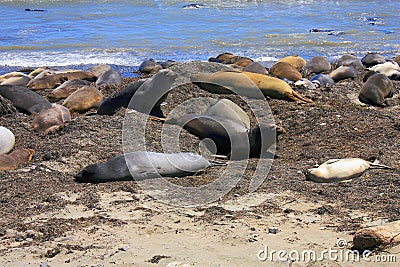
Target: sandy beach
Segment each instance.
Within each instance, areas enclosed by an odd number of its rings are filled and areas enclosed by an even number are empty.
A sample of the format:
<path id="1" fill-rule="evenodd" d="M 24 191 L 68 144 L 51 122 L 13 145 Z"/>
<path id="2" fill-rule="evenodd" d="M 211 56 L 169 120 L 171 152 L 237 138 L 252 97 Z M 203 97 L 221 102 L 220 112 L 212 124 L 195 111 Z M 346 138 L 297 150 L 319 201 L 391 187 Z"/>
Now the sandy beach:
<path id="1" fill-rule="evenodd" d="M 72 120 L 50 135 L 41 135 L 33 131 L 31 124 L 34 116 L 17 112 L 0 116 L 0 125 L 12 130 L 16 138 L 16 147 L 35 149 L 33 160 L 19 169 L 0 172 L 0 266 L 243 266 L 396 266 L 400 260 L 400 246 L 382 248 L 372 253 L 370 259 L 348 260 L 341 257 L 314 262 L 307 260 L 290 261 L 277 259 L 277 251 L 297 251 L 312 250 L 318 255 L 329 249 L 341 252 L 351 249 L 353 234 L 360 228 L 384 224 L 391 221 L 400 220 L 400 165 L 399 160 L 400 114 L 399 81 L 393 81 L 395 92 L 389 107 L 382 108 L 363 105 L 354 100 L 361 89 L 364 72 L 355 79 L 342 80 L 331 87 L 312 90 L 301 88 L 294 89 L 315 102 L 311 104 L 300 104 L 283 100 L 267 99 L 277 125 L 283 127 L 287 132 L 278 137 L 276 157 L 260 188 L 253 192 L 248 191 L 249 181 L 258 163 L 258 159 L 250 159 L 245 172 L 235 187 L 218 201 L 195 207 L 170 206 L 156 199 L 140 188 L 135 181 L 122 181 L 98 184 L 78 183 L 74 181 L 74 175 L 89 164 L 103 162 L 112 157 L 123 153 L 122 131 L 126 109 L 122 109 L 113 116 L 104 116 L 73 113 Z M 360 177 L 345 182 L 322 184 L 305 180 L 304 170 L 329 159 L 347 157 L 374 158 L 395 169 L 387 170 L 369 170 Z M 254 126 L 254 116 L 244 101 L 235 95 L 221 95 L 209 93 L 190 83 L 173 88 L 161 109 L 167 114 L 183 101 L 200 97 L 227 98 L 241 106 L 250 115 Z M 224 167 L 211 167 L 194 175 L 181 178 L 167 178 L 171 182 L 181 186 L 198 186 L 211 182 L 224 171 Z M 149 120 L 146 133 L 146 143 L 148 150 L 161 152 L 160 135 L 163 124 Z M 181 131 L 180 146 L 183 151 L 197 152 L 199 140 L 185 131 Z M 124 83 L 118 86 L 104 86 L 99 88 L 105 96 L 122 89 L 137 78 L 124 78 Z M 52 90 L 37 91 L 43 96 Z"/>

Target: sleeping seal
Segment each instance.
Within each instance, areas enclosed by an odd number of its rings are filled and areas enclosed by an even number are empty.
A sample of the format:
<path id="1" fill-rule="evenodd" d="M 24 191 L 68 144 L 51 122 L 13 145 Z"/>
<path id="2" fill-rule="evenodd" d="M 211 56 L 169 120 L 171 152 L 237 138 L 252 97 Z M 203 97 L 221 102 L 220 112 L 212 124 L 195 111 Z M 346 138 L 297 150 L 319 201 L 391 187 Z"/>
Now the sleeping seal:
<path id="1" fill-rule="evenodd" d="M 313 73 L 318 74 L 323 72 L 327 72 L 331 70 L 331 66 L 327 59 L 325 57 L 321 56 L 316 56 L 307 61 L 303 68 L 305 75 L 308 75 Z"/>
<path id="2" fill-rule="evenodd" d="M 51 103 L 43 97 L 35 92 L 31 91 L 25 87 L 19 86 L 6 85 L 2 85 L 0 88 L 0 94 L 5 98 L 9 99 L 16 108 L 26 113 L 30 114 L 35 113 L 39 113 L 46 109 L 51 108 Z"/>
<path id="3" fill-rule="evenodd" d="M 185 152 L 168 154 L 144 151 L 138 151 L 124 154 L 110 159 L 104 163 L 92 164 L 86 167 L 75 176 L 75 180 L 78 182 L 85 182 L 96 183 L 112 181 L 131 180 L 139 180 L 163 177 L 180 177 L 193 174 L 210 166 L 210 162 L 199 155 L 192 153 Z"/>
<path id="4" fill-rule="evenodd" d="M 33 149 L 29 149 L 19 148 L 21 149 L 16 149 L 11 152 L 12 153 L 6 154 L 1 154 L 0 157 L 0 171 L 7 170 L 14 170 L 20 167 L 21 165 L 31 161 L 33 154 L 34 156 L 34 151 Z"/>
<path id="5" fill-rule="evenodd" d="M 353 67 L 349 65 L 342 65 L 330 73 L 328 75 L 336 82 L 346 79 L 350 78 L 354 78 L 353 79 L 357 77 L 357 70 Z"/>
<path id="6" fill-rule="evenodd" d="M 97 108 L 100 104 L 103 98 L 103 94 L 96 88 L 92 86 L 83 86 L 78 90 L 73 93 L 64 101 L 62 105 L 68 108 L 71 113 L 76 112 L 83 113 L 93 108 Z"/>
<path id="7" fill-rule="evenodd" d="M 248 116 L 243 110 L 243 109 L 233 102 L 227 99 L 222 99 L 220 100 L 214 104 L 210 105 L 205 112 L 204 115 L 213 116 L 217 116 L 227 118 L 232 120 L 241 124 L 248 129 L 250 129 L 250 120 Z"/>
<path id="8" fill-rule="evenodd" d="M 311 180 L 317 182 L 323 183 L 336 182 L 350 179 L 361 176 L 365 170 L 372 168 L 379 168 L 390 169 L 390 167 L 373 162 L 374 163 L 358 158 L 346 158 L 344 159 L 333 159 L 329 160 L 322 164 L 317 168 L 312 168 L 307 170 L 306 175 L 306 180 Z"/>
<path id="9" fill-rule="evenodd" d="M 310 81 L 316 85 L 316 87 L 331 87 L 333 84 L 334 86 L 334 81 L 329 75 L 325 74 L 319 74 L 313 77 L 312 77 Z"/>
<path id="10" fill-rule="evenodd" d="M 78 79 L 74 79 L 72 80 L 66 81 L 52 91 L 48 94 L 46 95 L 47 99 L 52 102 L 67 98 L 70 95 L 82 87 L 90 84 L 90 82 L 83 80 Z"/>
<path id="11" fill-rule="evenodd" d="M 364 103 L 382 107 L 388 106 L 386 102 L 385 103 L 385 98 L 389 98 L 393 96 L 394 92 L 394 87 L 392 82 L 386 75 L 378 73 L 373 73 L 375 72 L 371 71 L 366 74 L 367 79 L 365 83 L 362 87 L 359 94 L 359 100 Z"/>
<path id="12" fill-rule="evenodd" d="M 51 132 L 55 131 L 62 125 L 66 122 L 70 121 L 71 117 L 68 109 L 62 105 L 56 104 L 52 104 L 52 107 L 41 112 L 35 117 L 32 123 L 34 130 L 45 135 Z"/>
<path id="13" fill-rule="evenodd" d="M 7 128 L 2 126 L 0 126 L 0 154 L 5 154 L 12 150 L 14 148 L 15 142 L 15 137 L 13 133 Z"/>

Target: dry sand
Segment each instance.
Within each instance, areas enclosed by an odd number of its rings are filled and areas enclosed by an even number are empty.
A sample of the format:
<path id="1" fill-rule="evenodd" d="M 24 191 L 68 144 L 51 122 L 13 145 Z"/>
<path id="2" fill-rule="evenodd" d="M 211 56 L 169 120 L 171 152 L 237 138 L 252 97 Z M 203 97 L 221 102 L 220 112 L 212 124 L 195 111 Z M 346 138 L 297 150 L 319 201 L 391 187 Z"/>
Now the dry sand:
<path id="1" fill-rule="evenodd" d="M 112 116 L 89 116 L 74 114 L 73 120 L 54 133 L 45 136 L 35 133 L 30 125 L 34 117 L 18 113 L 5 115 L 0 118 L 0 124 L 12 130 L 16 136 L 16 147 L 32 147 L 36 152 L 32 162 L 15 171 L 0 172 L 0 266 L 239 266 L 396 266 L 400 260 L 400 246 L 378 250 L 370 258 L 374 260 L 389 253 L 397 257 L 397 263 L 333 261 L 326 260 L 319 263 L 279 261 L 275 256 L 274 260 L 259 261 L 257 254 L 267 246 L 270 251 L 313 250 L 319 253 L 330 248 L 339 250 L 337 240 L 343 239 L 351 246 L 352 236 L 357 229 L 400 219 L 400 168 L 399 157 L 400 115 L 399 82 L 395 82 L 395 94 L 391 107 L 377 108 L 356 104 L 351 99 L 360 90 L 362 74 L 357 79 L 341 81 L 329 89 L 306 90 L 296 89 L 300 93 L 315 100 L 314 104 L 301 105 L 283 100 L 268 100 L 277 124 L 285 128 L 287 133 L 279 137 L 277 156 L 261 187 L 255 192 L 248 192 L 249 180 L 258 160 L 252 158 L 245 173 L 235 188 L 217 202 L 195 207 L 179 207 L 167 205 L 148 195 L 133 180 L 100 184 L 81 184 L 74 181 L 73 176 L 86 165 L 103 161 L 122 153 L 122 127 L 125 109 Z M 369 170 L 361 177 L 345 182 L 330 184 L 319 184 L 305 180 L 304 170 L 329 159 L 345 157 L 378 158 L 382 163 L 397 169 L 393 170 Z M 249 108 L 236 96 L 212 95 L 191 84 L 176 87 L 169 95 L 163 108 L 165 114 L 187 99 L 201 97 L 228 98 L 238 103 L 250 114 Z M 221 174 L 224 168 L 212 167 L 195 175 L 182 178 L 169 178 L 172 182 L 184 186 L 196 186 L 209 183 Z M 148 150 L 161 151 L 159 140 L 162 124 L 150 121 L 146 135 Z M 182 130 L 180 144 L 183 151 L 198 151 L 198 139 Z M 109 86 L 101 88 L 105 96 L 124 86 Z M 125 84 L 133 80 L 126 79 Z"/>

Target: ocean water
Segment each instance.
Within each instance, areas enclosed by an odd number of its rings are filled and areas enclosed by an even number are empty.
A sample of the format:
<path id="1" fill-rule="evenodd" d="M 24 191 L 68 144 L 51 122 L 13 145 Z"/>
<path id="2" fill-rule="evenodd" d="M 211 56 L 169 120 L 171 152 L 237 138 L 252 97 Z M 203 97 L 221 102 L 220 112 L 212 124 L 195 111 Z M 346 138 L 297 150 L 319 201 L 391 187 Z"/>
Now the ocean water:
<path id="1" fill-rule="evenodd" d="M 191 60 L 206 60 L 223 52 L 231 52 L 239 55 L 251 57 L 267 66 L 279 58 L 296 53 L 307 59 L 317 55 L 325 56 L 332 60 L 345 53 L 352 53 L 361 57 L 368 52 L 379 52 L 390 58 L 400 53 L 400 1 L 366 0 L 335 1 L 325 0 L 281 1 L 277 0 L 251 1 L 232 1 L 214 0 L 197 1 L 137 0 L 132 1 L 114 0 L 102 0 L 98 1 L 80 0 L 59 1 L 55 0 L 0 0 L 2 15 L 0 31 L 0 74 L 11 67 L 62 66 L 105 63 L 131 67 L 136 67 L 145 59 L 186 61 Z M 184 8 L 185 4 L 202 4 L 200 8 Z M 320 32 L 309 32 L 317 28 Z M 25 9 L 38 10 L 44 11 L 26 11 Z"/>

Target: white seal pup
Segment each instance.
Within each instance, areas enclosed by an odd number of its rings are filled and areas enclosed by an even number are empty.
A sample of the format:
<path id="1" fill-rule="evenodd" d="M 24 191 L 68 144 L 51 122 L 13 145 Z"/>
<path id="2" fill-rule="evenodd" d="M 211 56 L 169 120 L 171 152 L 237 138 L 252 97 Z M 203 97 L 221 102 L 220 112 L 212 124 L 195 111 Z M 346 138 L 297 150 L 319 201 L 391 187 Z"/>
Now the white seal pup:
<path id="1" fill-rule="evenodd" d="M 311 180 L 317 182 L 323 183 L 336 182 L 347 180 L 357 177 L 361 176 L 367 169 L 377 168 L 384 169 L 393 169 L 387 166 L 383 165 L 376 162 L 371 162 L 358 158 L 345 158 L 343 159 L 331 159 L 327 161 L 315 168 L 308 169 L 306 173 L 306 180 Z"/>
<path id="2" fill-rule="evenodd" d="M 0 154 L 5 154 L 9 152 L 14 148 L 15 142 L 15 137 L 13 133 L 7 128 L 2 126 L 0 126 Z"/>

